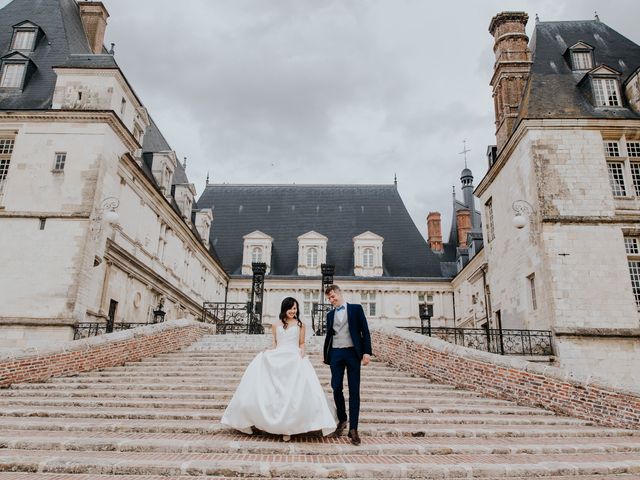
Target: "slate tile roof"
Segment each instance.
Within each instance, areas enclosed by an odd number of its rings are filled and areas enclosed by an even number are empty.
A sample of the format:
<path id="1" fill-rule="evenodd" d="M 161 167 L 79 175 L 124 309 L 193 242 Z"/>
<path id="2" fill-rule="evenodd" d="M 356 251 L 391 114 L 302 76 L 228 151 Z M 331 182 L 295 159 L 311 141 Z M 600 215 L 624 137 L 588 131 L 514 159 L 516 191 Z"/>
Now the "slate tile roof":
<path id="1" fill-rule="evenodd" d="M 533 63 L 529 80 L 525 90 L 519 112 L 519 118 L 640 118 L 630 108 L 611 108 L 595 107 L 590 97 L 590 88 L 582 88 L 578 85 L 585 75 L 584 71 L 572 71 L 566 50 L 580 41 L 594 47 L 594 67 L 603 64 L 621 73 L 621 84 L 640 66 L 640 46 L 636 44 L 599 20 L 582 21 L 539 22 L 535 27 L 530 44 L 533 55 Z"/>
<path id="2" fill-rule="evenodd" d="M 444 254 L 433 253 L 410 217 L 396 187 L 392 185 L 235 185 L 223 184 L 207 186 L 197 203 L 198 208 L 212 208 L 214 217 L 210 239 L 227 272 L 237 275 L 241 273 L 243 236 L 258 230 L 273 237 L 271 274 L 287 276 L 297 275 L 298 255 L 298 236 L 313 230 L 328 237 L 327 252 L 327 263 L 336 265 L 336 276 L 354 276 L 353 237 L 368 231 L 383 236 L 383 277 L 431 278 L 438 279 L 451 277 L 449 265 L 444 273 L 440 263 L 455 262 L 455 249 L 447 247 Z"/>

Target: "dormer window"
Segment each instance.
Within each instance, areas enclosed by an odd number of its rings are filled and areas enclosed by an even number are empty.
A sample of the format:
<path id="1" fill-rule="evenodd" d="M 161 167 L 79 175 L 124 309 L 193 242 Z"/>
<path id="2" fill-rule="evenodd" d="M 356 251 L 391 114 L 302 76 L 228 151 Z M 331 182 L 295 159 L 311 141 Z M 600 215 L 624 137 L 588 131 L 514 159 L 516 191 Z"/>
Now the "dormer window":
<path id="1" fill-rule="evenodd" d="M 17 30 L 14 34 L 12 48 L 12 50 L 31 51 L 33 50 L 34 45 L 36 37 L 36 30 Z"/>
<path id="2" fill-rule="evenodd" d="M 34 50 L 37 42 L 38 36 L 41 31 L 38 26 L 30 22 L 26 21 L 13 26 L 14 31 L 11 46 L 11 50 L 25 52 L 30 52 Z"/>
<path id="3" fill-rule="evenodd" d="M 363 255 L 362 266 L 365 268 L 372 268 L 374 265 L 374 252 L 372 248 L 366 248 L 364 249 L 363 250 Z"/>
<path id="4" fill-rule="evenodd" d="M 594 97 L 596 106 L 621 106 L 619 88 L 617 79 L 613 78 L 593 78 L 592 82 L 593 82 Z"/>
<path id="5" fill-rule="evenodd" d="M 26 63 L 7 63 L 9 62 L 3 64 L 2 68 L 2 72 L 0 82 L 0 87 L 7 88 L 21 88 L 23 84 L 23 80 L 25 75 L 26 69 Z"/>
<path id="6" fill-rule="evenodd" d="M 273 238 L 270 236 L 260 231 L 255 231 L 244 236 L 243 255 L 242 267 L 241 271 L 242 275 L 252 275 L 252 263 L 266 263 L 267 271 L 265 272 L 269 275 L 271 266 L 272 246 Z"/>
<path id="7" fill-rule="evenodd" d="M 605 65 L 601 65 L 589 71 L 579 83 L 583 85 L 587 88 L 591 85 L 592 100 L 595 107 L 618 107 L 622 106 L 622 99 L 620 93 L 620 88 L 619 84 L 620 76 L 619 72 Z"/>
<path id="8" fill-rule="evenodd" d="M 318 251 L 317 249 L 312 247 L 307 250 L 307 257 L 306 266 L 310 268 L 314 268 L 317 267 L 318 263 Z"/>
<path id="9" fill-rule="evenodd" d="M 573 71 L 585 71 L 593 69 L 593 47 L 583 42 L 579 42 L 569 48 L 571 67 Z"/>
<path id="10" fill-rule="evenodd" d="M 367 231 L 353 238 L 354 246 L 354 275 L 366 277 L 383 276 L 383 237 L 369 231 Z"/>
<path id="11" fill-rule="evenodd" d="M 252 250 L 252 255 L 251 259 L 252 263 L 259 263 L 263 261 L 263 249 L 260 247 L 254 247 Z"/>

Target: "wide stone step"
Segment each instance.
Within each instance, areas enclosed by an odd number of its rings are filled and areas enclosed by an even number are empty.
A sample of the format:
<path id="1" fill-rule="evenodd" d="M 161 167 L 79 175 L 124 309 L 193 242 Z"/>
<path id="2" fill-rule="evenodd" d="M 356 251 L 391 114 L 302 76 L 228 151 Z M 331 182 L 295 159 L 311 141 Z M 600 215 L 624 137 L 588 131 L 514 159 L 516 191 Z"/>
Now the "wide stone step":
<path id="1" fill-rule="evenodd" d="M 444 437 L 534 437 L 633 437 L 640 438 L 640 431 L 577 425 L 527 425 L 451 423 L 429 423 L 425 422 L 408 424 L 384 422 L 380 423 L 362 422 L 359 426 L 360 436 L 389 436 Z M 225 433 L 238 433 L 234 430 L 221 425 L 216 421 L 176 419 L 130 419 L 93 417 L 89 418 L 65 417 L 0 417 L 0 430 L 42 430 L 106 432 L 161 433 L 172 435 L 176 433 L 210 434 Z"/>
<path id="2" fill-rule="evenodd" d="M 53 398 L 16 397 L 4 398 L 0 397 L 0 408 L 26 406 L 88 407 L 129 408 L 185 409 L 225 409 L 229 403 L 229 399 L 214 401 L 208 400 L 188 401 L 176 399 L 140 399 L 136 400 L 126 399 L 106 399 L 101 397 L 93 399 L 79 398 L 71 398 L 67 397 Z M 543 410 L 521 407 L 473 406 L 465 405 L 429 404 L 425 402 L 417 403 L 410 403 L 374 402 L 370 400 L 361 403 L 361 411 L 366 412 L 428 413 L 483 414 L 511 415 L 516 414 L 547 416 L 553 414 Z"/>
<path id="3" fill-rule="evenodd" d="M 484 454 L 470 455 L 379 455 L 356 456 L 345 454 L 319 456 L 297 455 L 264 456 L 259 454 L 237 454 L 232 456 L 216 453 L 182 453 L 173 457 L 163 453 L 117 452 L 32 451 L 6 449 L 0 451 L 0 471 L 12 471 L 102 474 L 197 475 L 249 477 L 280 476 L 303 478 L 332 477 L 403 478 L 503 478 L 511 476 L 542 476 L 574 474 L 640 473 L 640 455 L 615 453 L 582 455 L 576 454 L 509 454 L 497 456 Z"/>
<path id="4" fill-rule="evenodd" d="M 567 439 L 563 438 L 497 438 L 489 439 L 465 438 L 454 441 L 443 441 L 436 438 L 421 438 L 405 437 L 389 439 L 384 437 L 363 437 L 361 446 L 355 448 L 345 441 L 345 437 L 336 439 L 304 436 L 293 436 L 291 442 L 283 442 L 279 436 L 197 435 L 176 434 L 169 438 L 144 433 L 124 435 L 105 433 L 101 435 L 91 432 L 76 432 L 64 435 L 57 431 L 29 432 L 10 430 L 0 432 L 0 447 L 19 450 L 119 451 L 125 452 L 208 453 L 240 453 L 312 455 L 411 455 L 486 454 L 520 454 L 587 453 L 640 453 L 640 438 L 597 438 L 579 437 Z"/>
<path id="5" fill-rule="evenodd" d="M 239 477 L 205 476 L 161 475 L 122 475 L 76 474 L 42 473 L 6 472 L 1 475 L 2 480 L 229 480 L 236 479 Z M 544 476 L 544 480 L 639 480 L 635 474 L 608 474 L 603 475 L 596 475 Z M 511 476 L 506 477 L 501 477 L 505 480 L 530 480 L 531 477 Z M 271 476 L 270 479 L 275 480 L 290 480 L 292 477 L 275 477 Z M 360 480 L 355 477 L 341 477 L 341 480 Z M 318 477 L 314 477 L 315 480 L 336 480 L 333 479 Z"/>
<path id="6" fill-rule="evenodd" d="M 219 421 L 222 415 L 223 409 L 190 409 L 132 408 L 98 407 L 94 406 L 84 407 L 63 408 L 54 406 L 34 406 L 12 407 L 0 407 L 0 417 L 45 417 L 70 418 L 138 419 L 199 420 Z M 474 414 L 437 414 L 429 413 L 415 414 L 415 410 L 411 412 L 392 412 L 371 408 L 363 409 L 360 418 L 360 423 L 391 424 L 466 424 L 517 425 L 589 425 L 587 421 L 566 417 L 562 417 L 551 415 L 523 415 L 514 413 L 509 415 L 491 414 L 478 415 Z"/>

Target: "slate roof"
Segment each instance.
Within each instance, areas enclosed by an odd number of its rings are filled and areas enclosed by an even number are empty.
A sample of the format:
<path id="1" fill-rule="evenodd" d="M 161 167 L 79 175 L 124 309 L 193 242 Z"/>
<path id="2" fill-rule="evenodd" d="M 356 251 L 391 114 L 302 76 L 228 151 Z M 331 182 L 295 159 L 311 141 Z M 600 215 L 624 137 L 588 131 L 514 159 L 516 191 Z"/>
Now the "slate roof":
<path id="1" fill-rule="evenodd" d="M 621 73 L 621 84 L 640 66 L 640 46 L 636 44 L 600 21 L 582 21 L 540 22 L 536 24 L 530 45 L 533 55 L 533 63 L 529 80 L 525 89 L 519 112 L 519 118 L 639 118 L 630 108 L 615 108 L 595 107 L 591 98 L 590 88 L 582 88 L 578 85 L 585 75 L 584 71 L 572 72 L 568 56 L 564 56 L 568 48 L 579 42 L 587 43 L 594 48 L 594 67 L 603 64 Z"/>
<path id="2" fill-rule="evenodd" d="M 433 253 L 410 217 L 395 185 L 223 185 L 207 185 L 197 204 L 199 208 L 212 208 L 214 217 L 210 240 L 225 268 L 231 274 L 241 274 L 243 236 L 258 230 L 273 237 L 271 274 L 284 276 L 297 275 L 298 255 L 298 236 L 313 230 L 328 237 L 327 263 L 336 265 L 336 276 L 353 276 L 353 237 L 370 231 L 383 237 L 383 277 L 448 278 L 452 276 L 448 264 L 444 274 L 440 264 L 455 261 L 455 249 L 447 247 L 444 254 Z"/>
<path id="3" fill-rule="evenodd" d="M 9 54 L 13 32 L 13 26 L 27 20 L 39 26 L 44 33 L 44 37 L 39 40 L 34 51 L 28 54 L 36 68 L 22 92 L 16 93 L 0 92 L 0 109 L 25 110 L 47 109 L 51 107 L 56 78 L 52 67 L 64 64 L 68 61 L 70 55 L 77 54 L 92 55 L 84 31 L 75 0 L 14 0 L 0 10 L 0 55 Z"/>

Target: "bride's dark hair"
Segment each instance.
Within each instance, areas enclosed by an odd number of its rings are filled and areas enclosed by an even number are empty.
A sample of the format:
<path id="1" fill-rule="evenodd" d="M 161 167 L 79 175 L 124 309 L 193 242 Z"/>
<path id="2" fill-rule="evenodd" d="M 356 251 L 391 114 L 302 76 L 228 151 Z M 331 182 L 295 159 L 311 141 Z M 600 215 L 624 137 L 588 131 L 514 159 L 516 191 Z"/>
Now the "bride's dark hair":
<path id="1" fill-rule="evenodd" d="M 286 315 L 287 311 L 291 309 L 295 305 L 297 308 L 296 318 L 299 327 L 302 327 L 302 323 L 300 319 L 300 308 L 298 302 L 295 298 L 291 297 L 286 297 L 282 302 L 279 317 L 283 324 L 283 328 L 286 329 L 288 325 L 286 319 Z"/>

